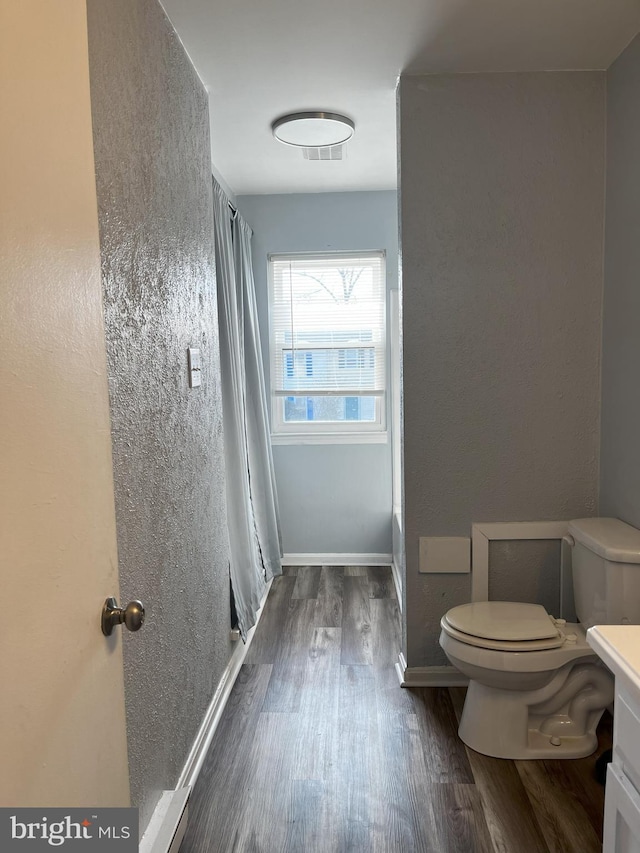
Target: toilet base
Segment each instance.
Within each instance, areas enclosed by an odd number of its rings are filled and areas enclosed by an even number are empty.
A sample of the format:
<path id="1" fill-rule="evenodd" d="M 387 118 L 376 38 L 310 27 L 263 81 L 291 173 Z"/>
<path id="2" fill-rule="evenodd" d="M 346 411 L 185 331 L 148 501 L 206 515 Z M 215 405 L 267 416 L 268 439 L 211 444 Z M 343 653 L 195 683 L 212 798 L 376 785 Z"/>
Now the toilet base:
<path id="1" fill-rule="evenodd" d="M 573 675 L 572 681 L 591 682 L 576 693 L 572 689 L 570 699 L 560 705 L 549 696 L 549 689 L 526 691 L 504 690 L 470 681 L 459 728 L 459 735 L 463 742 L 473 750 L 492 757 L 510 759 L 569 759 L 586 757 L 597 749 L 596 727 L 609 700 L 606 688 L 610 676 L 592 665 L 587 664 L 579 668 L 571 668 Z M 569 682 L 567 670 L 557 674 L 559 683 Z"/>
<path id="2" fill-rule="evenodd" d="M 526 737 L 526 745 L 521 743 L 516 746 L 512 743 L 497 743 L 493 740 L 480 736 L 475 728 L 464 730 L 461 724 L 459 735 L 462 741 L 470 748 L 477 752 L 491 757 L 515 760 L 570 759 L 582 758 L 591 755 L 597 748 L 598 742 L 597 735 L 589 733 L 582 736 L 558 738 L 560 744 L 552 745 L 549 734 L 544 734 L 535 729 L 527 728 Z"/>

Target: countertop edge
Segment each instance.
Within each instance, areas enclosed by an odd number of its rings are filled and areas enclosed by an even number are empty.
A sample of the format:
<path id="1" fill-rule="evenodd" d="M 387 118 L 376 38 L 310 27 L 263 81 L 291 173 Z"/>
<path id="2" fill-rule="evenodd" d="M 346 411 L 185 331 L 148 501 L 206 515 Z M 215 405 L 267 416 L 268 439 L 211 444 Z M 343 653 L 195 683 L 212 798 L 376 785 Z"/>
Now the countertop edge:
<path id="1" fill-rule="evenodd" d="M 587 641 L 618 679 L 619 676 L 627 690 L 632 693 L 636 700 L 640 702 L 640 672 L 629 663 L 616 642 L 603 634 L 600 626 L 595 626 L 587 630 Z"/>

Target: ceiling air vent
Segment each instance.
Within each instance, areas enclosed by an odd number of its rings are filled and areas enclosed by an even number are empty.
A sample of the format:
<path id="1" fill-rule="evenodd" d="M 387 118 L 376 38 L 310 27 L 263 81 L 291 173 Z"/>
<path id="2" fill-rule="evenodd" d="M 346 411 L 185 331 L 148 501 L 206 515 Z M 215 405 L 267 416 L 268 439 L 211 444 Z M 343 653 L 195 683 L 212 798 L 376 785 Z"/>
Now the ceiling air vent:
<path id="1" fill-rule="evenodd" d="M 303 147 L 302 151 L 304 159 L 318 161 L 341 160 L 343 159 L 343 153 L 344 145 L 340 144 L 320 147 Z"/>

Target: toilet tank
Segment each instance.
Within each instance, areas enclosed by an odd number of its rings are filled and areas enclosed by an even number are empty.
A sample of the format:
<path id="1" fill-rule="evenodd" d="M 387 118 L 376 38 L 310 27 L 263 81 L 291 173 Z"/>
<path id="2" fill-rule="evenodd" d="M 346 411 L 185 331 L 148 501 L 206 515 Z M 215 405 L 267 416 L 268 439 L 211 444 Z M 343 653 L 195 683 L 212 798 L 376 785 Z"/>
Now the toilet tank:
<path id="1" fill-rule="evenodd" d="M 576 613 L 580 622 L 587 628 L 600 624 L 640 624 L 640 531 L 617 519 L 609 518 L 589 518 L 570 521 L 568 534 L 575 540 L 572 550 L 572 565 L 573 585 Z"/>

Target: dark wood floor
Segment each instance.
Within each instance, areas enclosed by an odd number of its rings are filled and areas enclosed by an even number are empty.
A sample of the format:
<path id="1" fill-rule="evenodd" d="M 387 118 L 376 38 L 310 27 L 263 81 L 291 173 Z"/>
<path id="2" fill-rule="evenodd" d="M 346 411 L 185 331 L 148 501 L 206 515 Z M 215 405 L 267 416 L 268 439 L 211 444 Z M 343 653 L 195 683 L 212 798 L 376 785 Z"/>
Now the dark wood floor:
<path id="1" fill-rule="evenodd" d="M 260 623 L 191 798 L 189 825 L 180 853 L 341 853 L 345 851 L 392 853 L 473 853 L 588 853 L 600 850 L 604 793 L 593 774 L 595 757 L 574 761 L 509 761 L 487 758 L 466 748 L 457 738 L 457 721 L 464 699 L 464 689 L 400 689 L 394 667 L 400 645 L 398 609 L 390 571 L 386 568 L 344 567 L 291 567 L 274 582 Z M 599 752 L 611 744 L 611 720 L 608 714 L 602 724 Z"/>

